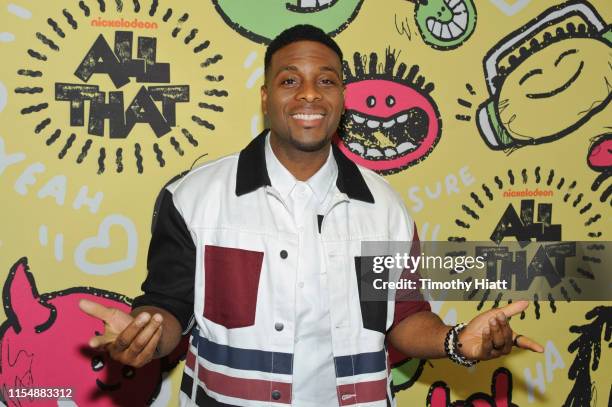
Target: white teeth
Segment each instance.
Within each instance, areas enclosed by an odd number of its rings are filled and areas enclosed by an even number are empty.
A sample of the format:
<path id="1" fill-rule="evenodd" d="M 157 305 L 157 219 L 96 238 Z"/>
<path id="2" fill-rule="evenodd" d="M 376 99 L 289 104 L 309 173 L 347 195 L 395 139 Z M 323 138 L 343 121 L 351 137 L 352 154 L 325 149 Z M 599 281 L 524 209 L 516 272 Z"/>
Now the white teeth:
<path id="1" fill-rule="evenodd" d="M 427 19 L 426 23 L 429 31 L 432 32 L 435 23 L 435 19 L 430 17 L 430 18 Z"/>
<path id="2" fill-rule="evenodd" d="M 333 0 L 319 0 L 319 5 L 322 6 L 330 3 Z"/>
<path id="3" fill-rule="evenodd" d="M 359 124 L 360 124 L 364 123 L 366 119 L 362 117 L 355 114 L 352 114 L 353 119 Z"/>
<path id="4" fill-rule="evenodd" d="M 465 30 L 467 26 L 467 15 L 468 14 L 464 13 L 459 14 L 455 13 L 452 21 L 458 25 L 461 29 L 461 30 Z"/>
<path id="5" fill-rule="evenodd" d="M 319 114 L 293 114 L 292 117 L 299 120 L 304 120 L 308 121 L 313 120 L 317 120 L 323 118 L 323 115 Z"/>
<path id="6" fill-rule="evenodd" d="M 447 24 L 444 24 L 442 29 L 442 33 L 441 35 L 443 39 L 451 39 L 452 37 L 450 30 Z"/>
<path id="7" fill-rule="evenodd" d="M 354 142 L 349 144 L 349 148 L 354 151 L 362 155 L 363 155 L 365 149 L 361 144 Z"/>
<path id="8" fill-rule="evenodd" d="M 373 129 L 377 128 L 380 124 L 380 122 L 379 121 L 369 120 L 367 122 L 367 126 L 372 129 Z"/>
<path id="9" fill-rule="evenodd" d="M 391 120 L 387 122 L 385 122 L 382 124 L 383 128 L 388 128 L 392 127 L 395 123 L 395 120 Z"/>
<path id="10" fill-rule="evenodd" d="M 370 147 L 367 151 L 366 156 L 375 157 L 380 157 L 383 155 L 381 151 L 377 149 L 371 148 Z"/>
<path id="11" fill-rule="evenodd" d="M 388 148 L 384 150 L 384 152 L 386 157 L 391 157 L 397 155 L 397 151 L 395 149 L 391 148 Z"/>
<path id="12" fill-rule="evenodd" d="M 431 30 L 433 34 L 439 37 L 440 37 L 442 29 L 442 25 L 439 21 L 435 21 L 433 29 Z"/>
<path id="13" fill-rule="evenodd" d="M 408 119 L 408 115 L 406 114 L 404 114 L 396 118 L 397 123 L 404 123 Z"/>
<path id="14" fill-rule="evenodd" d="M 397 148 L 397 150 L 400 154 L 413 149 L 417 147 L 412 143 L 410 142 L 403 142 L 405 143 L 401 143 Z"/>
<path id="15" fill-rule="evenodd" d="M 463 34 L 463 30 L 453 21 L 451 21 L 448 26 L 450 30 L 451 34 L 453 38 L 457 38 L 461 36 Z"/>
<path id="16" fill-rule="evenodd" d="M 445 0 L 446 4 L 451 8 L 453 8 L 458 4 L 463 2 L 460 0 Z"/>
<path id="17" fill-rule="evenodd" d="M 462 3 L 453 8 L 453 13 L 456 14 L 463 13 L 467 11 L 465 4 Z"/>
<path id="18" fill-rule="evenodd" d="M 299 5 L 303 8 L 312 7 L 316 7 L 316 0 L 301 0 L 299 3 Z"/>

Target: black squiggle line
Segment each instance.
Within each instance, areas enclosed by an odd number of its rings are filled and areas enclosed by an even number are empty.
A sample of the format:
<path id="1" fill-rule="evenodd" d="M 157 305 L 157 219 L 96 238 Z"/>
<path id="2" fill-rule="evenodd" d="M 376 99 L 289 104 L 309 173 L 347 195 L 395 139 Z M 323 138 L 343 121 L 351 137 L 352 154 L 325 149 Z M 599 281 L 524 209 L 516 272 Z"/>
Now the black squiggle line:
<path id="1" fill-rule="evenodd" d="M 157 10 L 158 6 L 158 0 L 153 0 L 150 7 L 149 11 L 149 15 L 152 17 L 154 16 Z"/>
<path id="2" fill-rule="evenodd" d="M 454 242 L 465 242 L 466 240 L 466 238 L 464 237 L 451 236 L 446 240 Z"/>
<path id="3" fill-rule="evenodd" d="M 477 307 L 477 311 L 478 309 L 480 311 L 483 307 L 484 303 L 488 298 L 490 294 L 490 289 L 487 289 L 484 294 Z"/>
<path id="4" fill-rule="evenodd" d="M 61 135 L 61 131 L 60 129 L 56 129 L 52 134 L 46 141 L 46 145 L 49 146 L 55 142 L 60 136 Z"/>
<path id="5" fill-rule="evenodd" d="M 48 24 L 53 30 L 60 38 L 65 38 L 65 34 L 56 21 L 51 18 L 48 18 L 47 21 Z"/>
<path id="6" fill-rule="evenodd" d="M 162 18 L 163 21 L 166 22 L 167 22 L 172 15 L 173 12 L 172 8 L 168 8 L 166 11 L 166 12 Z"/>
<path id="7" fill-rule="evenodd" d="M 500 190 L 503 188 L 503 183 L 501 179 L 497 176 L 495 176 L 494 179 L 495 182 Z"/>
<path id="8" fill-rule="evenodd" d="M 47 61 L 47 56 L 31 49 L 28 49 L 27 51 L 28 55 L 38 60 L 45 61 Z"/>
<path id="9" fill-rule="evenodd" d="M 159 147 L 160 146 L 156 143 L 153 144 L 153 149 L 156 155 L 156 158 L 161 168 L 165 166 L 165 161 L 163 158 L 163 153 Z"/>
<path id="10" fill-rule="evenodd" d="M 581 193 L 579 193 L 573 203 L 572 202 L 573 207 L 576 207 L 581 201 L 583 197 L 583 194 Z"/>
<path id="11" fill-rule="evenodd" d="M 468 295 L 468 300 L 470 300 L 474 298 L 479 291 L 479 289 L 475 289 L 471 291 Z"/>
<path id="12" fill-rule="evenodd" d="M 571 300 L 566 289 L 562 286 L 560 289 L 561 293 L 564 298 L 568 303 L 572 301 Z"/>
<path id="13" fill-rule="evenodd" d="M 17 72 L 18 75 L 32 77 L 42 77 L 43 75 L 43 73 L 41 71 L 25 69 L 19 69 Z"/>
<path id="14" fill-rule="evenodd" d="M 569 280 L 570 284 L 576 293 L 580 294 L 582 291 L 578 285 L 576 283 L 574 279 L 571 279 Z"/>
<path id="15" fill-rule="evenodd" d="M 538 165 L 535 169 L 535 175 L 536 183 L 539 183 L 541 179 L 540 172 L 540 168 Z"/>
<path id="16" fill-rule="evenodd" d="M 498 308 L 501 300 L 503 296 L 503 293 L 500 292 L 496 297 L 493 304 L 492 308 Z"/>
<path id="17" fill-rule="evenodd" d="M 35 134 L 38 134 L 51 123 L 51 118 L 46 118 L 38 124 L 34 130 Z"/>
<path id="18" fill-rule="evenodd" d="M 116 171 L 117 173 L 121 173 L 123 171 L 122 154 L 122 148 L 117 148 L 116 153 L 116 161 L 115 159 L 116 167 Z"/>
<path id="19" fill-rule="evenodd" d="M 170 141 L 171 144 L 174 148 L 177 153 L 181 156 L 185 155 L 184 154 L 184 152 L 181 147 L 179 142 L 177 141 L 175 137 L 171 136 Z"/>
<path id="20" fill-rule="evenodd" d="M 571 185 L 567 188 L 570 190 L 574 189 L 576 187 L 577 183 L 575 180 L 570 184 Z"/>
<path id="21" fill-rule="evenodd" d="M 470 208 L 466 205 L 464 203 L 461 207 L 463 211 L 473 218 L 473 219 L 478 220 L 480 219 L 477 213 L 475 212 Z"/>
<path id="22" fill-rule="evenodd" d="M 599 232 L 588 232 L 588 236 L 593 238 L 597 238 L 602 236 L 602 233 L 598 231 Z"/>
<path id="23" fill-rule="evenodd" d="M 123 9 L 123 4 L 122 0 L 115 0 L 116 6 L 116 8 L 117 12 L 121 12 Z"/>
<path id="24" fill-rule="evenodd" d="M 80 8 L 83 12 L 85 17 L 89 17 L 90 13 L 90 10 L 88 6 L 82 1 L 83 0 L 79 1 L 79 6 Z"/>
<path id="25" fill-rule="evenodd" d="M 139 12 L 141 8 L 140 4 L 138 0 L 133 0 L 134 9 L 133 9 L 135 13 L 139 13 Z"/>
<path id="26" fill-rule="evenodd" d="M 554 169 L 551 169 L 549 173 L 549 175 L 547 181 L 547 185 L 550 186 L 554 177 L 555 173 L 554 174 Z"/>
<path id="27" fill-rule="evenodd" d="M 186 22 L 189 17 L 188 13 L 184 13 L 183 16 L 182 16 L 178 19 L 177 24 L 171 34 L 175 39 L 182 29 L 182 25 Z"/>
<path id="28" fill-rule="evenodd" d="M 490 201 L 493 201 L 493 195 L 489 188 L 486 184 L 482 184 L 482 188 L 485 193 L 487 197 Z"/>
<path id="29" fill-rule="evenodd" d="M 35 94 L 44 92 L 42 87 L 19 87 L 14 89 L 15 93 L 20 94 Z"/>
<path id="30" fill-rule="evenodd" d="M 209 47 L 210 43 L 211 42 L 207 40 L 201 43 L 193 49 L 194 54 L 195 53 L 198 53 Z"/>
<path id="31" fill-rule="evenodd" d="M 555 313 L 556 313 L 557 309 L 555 303 L 555 301 L 551 293 L 549 293 L 548 296 L 549 304 L 552 312 Z"/>
<path id="32" fill-rule="evenodd" d="M 88 139 L 84 144 L 78 157 L 77 158 L 76 162 L 79 164 L 81 164 L 87 155 L 92 143 L 92 139 Z"/>
<path id="33" fill-rule="evenodd" d="M 106 152 L 104 147 L 101 147 L 99 151 L 98 164 L 98 169 L 97 174 L 99 175 L 105 172 L 105 164 L 104 162 L 106 157 Z"/>
<path id="34" fill-rule="evenodd" d="M 206 75 L 205 78 L 205 80 L 213 82 L 220 82 L 224 80 L 224 76 L 222 75 L 215 76 L 213 75 Z"/>
<path id="35" fill-rule="evenodd" d="M 208 58 L 203 62 L 199 65 L 203 68 L 205 68 L 213 64 L 214 64 L 223 59 L 223 56 L 219 54 L 217 54 L 212 57 Z"/>
<path id="36" fill-rule="evenodd" d="M 565 178 L 563 177 L 561 177 L 558 184 L 557 184 L 556 188 L 559 190 L 560 190 L 562 186 L 563 186 L 565 182 Z"/>
<path id="37" fill-rule="evenodd" d="M 586 221 L 584 225 L 587 226 L 589 226 L 594 223 L 598 221 L 602 217 L 601 214 L 596 214 L 596 215 L 590 218 Z"/>
<path id="38" fill-rule="evenodd" d="M 511 169 L 509 169 L 507 173 L 509 179 L 510 185 L 514 185 L 514 181 L 515 181 L 514 175 Z"/>
<path id="39" fill-rule="evenodd" d="M 205 102 L 201 102 L 197 104 L 200 108 L 212 110 L 216 112 L 223 112 L 224 110 L 225 109 L 221 106 L 213 104 L 203 103 Z"/>
<path id="40" fill-rule="evenodd" d="M 612 185 L 609 185 L 600 196 L 600 202 L 606 202 L 610 195 L 612 195 Z"/>
<path id="41" fill-rule="evenodd" d="M 49 105 L 45 102 L 46 103 L 42 103 L 35 105 L 29 106 L 22 109 L 21 110 L 20 112 L 22 115 L 29 114 L 36 112 L 40 112 L 42 110 L 47 109 Z"/>
<path id="42" fill-rule="evenodd" d="M 589 250 L 594 250 L 598 251 L 605 250 L 605 246 L 604 245 L 592 244 L 593 245 L 588 245 L 587 248 Z"/>
<path id="43" fill-rule="evenodd" d="M 525 168 L 523 168 L 521 172 L 522 180 L 523 184 L 526 184 L 528 180 L 527 169 Z"/>
<path id="44" fill-rule="evenodd" d="M 459 226 L 463 228 L 468 229 L 470 228 L 470 225 L 464 222 L 459 219 L 455 219 L 455 223 Z"/>
<path id="45" fill-rule="evenodd" d="M 472 192 L 470 195 L 470 196 L 475 203 L 476 203 L 479 208 L 483 209 L 484 207 L 484 205 L 476 193 Z"/>
<path id="46" fill-rule="evenodd" d="M 106 6 L 104 0 L 98 0 L 98 3 L 100 12 L 105 12 Z"/>
<path id="47" fill-rule="evenodd" d="M 536 319 L 540 319 L 540 307 L 538 294 L 534 294 L 534 311 Z"/>
<path id="48" fill-rule="evenodd" d="M 526 316 L 526 315 L 525 311 L 522 311 L 520 317 L 521 320 L 524 320 Z"/>
<path id="49" fill-rule="evenodd" d="M 195 29 L 195 28 L 191 30 L 189 35 L 185 37 L 184 42 L 186 45 L 188 44 L 194 39 L 198 32 L 198 29 Z"/>
<path id="50" fill-rule="evenodd" d="M 229 95 L 227 91 L 223 90 L 211 89 L 213 90 L 205 90 L 204 93 L 207 96 L 222 97 L 226 97 Z"/>
<path id="51" fill-rule="evenodd" d="M 191 117 L 192 121 L 193 121 L 199 125 L 204 127 L 210 130 L 214 130 L 215 128 L 215 126 L 211 123 L 206 120 L 194 115 Z"/>
<path id="52" fill-rule="evenodd" d="M 136 160 L 137 170 L 139 174 L 142 174 L 144 170 L 143 165 L 143 158 L 141 154 L 141 147 L 139 143 L 135 143 L 135 152 L 134 152 Z"/>
<path id="53" fill-rule="evenodd" d="M 579 266 L 576 270 L 578 273 L 587 278 L 593 280 L 595 279 L 594 275 L 591 272 L 580 267 Z"/>
<path id="54" fill-rule="evenodd" d="M 184 128 L 180 130 L 182 133 L 188 141 L 192 146 L 196 147 L 198 146 L 198 142 L 197 141 L 193 136 L 189 130 L 185 128 Z"/>
<path id="55" fill-rule="evenodd" d="M 471 121 L 471 117 L 470 115 L 456 114 L 455 117 L 457 120 L 464 121 Z"/>
<path id="56" fill-rule="evenodd" d="M 592 205 L 593 204 L 589 202 L 589 203 L 582 208 L 581 208 L 579 212 L 580 214 L 584 214 L 586 212 L 591 209 Z"/>
<path id="57" fill-rule="evenodd" d="M 78 25 L 76 21 L 69 11 L 67 9 L 63 9 L 62 12 L 66 19 L 69 25 L 75 30 L 78 28 Z"/>
<path id="58" fill-rule="evenodd" d="M 593 182 L 591 186 L 591 190 L 595 192 L 596 191 L 598 190 L 602 183 L 606 180 L 611 176 L 612 176 L 612 171 L 608 172 L 604 172 L 598 175 Z"/>
<path id="59" fill-rule="evenodd" d="M 64 146 L 58 155 L 58 159 L 63 159 L 67 152 L 71 147 L 76 139 L 76 136 L 73 132 L 68 138 Z"/>
<path id="60" fill-rule="evenodd" d="M 474 96 L 476 95 L 476 93 L 473 88 L 471 84 L 467 83 L 466 84 L 466 88 L 471 95 Z"/>

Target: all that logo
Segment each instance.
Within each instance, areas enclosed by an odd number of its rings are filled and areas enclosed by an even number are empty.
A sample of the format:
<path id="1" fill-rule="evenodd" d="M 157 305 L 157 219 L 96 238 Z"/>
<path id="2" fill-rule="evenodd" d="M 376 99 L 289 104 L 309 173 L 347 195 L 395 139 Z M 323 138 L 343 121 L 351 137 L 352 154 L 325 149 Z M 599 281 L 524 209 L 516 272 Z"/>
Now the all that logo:
<path id="1" fill-rule="evenodd" d="M 182 161 L 188 149 L 197 149 L 192 158 L 203 155 L 201 139 L 216 128 L 215 124 L 224 110 L 222 102 L 229 94 L 223 87 L 225 76 L 219 71 L 224 57 L 215 51 L 211 42 L 199 29 L 195 18 L 158 0 L 146 5 L 90 0 L 80 2 L 44 16 L 26 50 L 27 58 L 19 62 L 15 91 L 18 95 L 22 123 L 18 123 L 19 128 L 27 128 L 62 160 L 70 160 L 99 174 L 118 173 L 143 173 L 147 166 L 165 167 L 169 159 Z"/>
<path id="2" fill-rule="evenodd" d="M 171 131 L 171 127 L 176 126 L 176 104 L 189 102 L 189 85 L 140 87 L 136 95 L 124 111 L 124 91 L 111 91 L 107 94 L 96 85 L 85 85 L 65 83 L 55 83 L 55 100 L 70 102 L 70 126 L 84 126 L 85 100 L 90 102 L 87 131 L 91 135 L 104 136 L 105 123 L 108 118 L 111 138 L 127 138 L 136 123 L 148 123 L 157 137 L 161 137 Z M 130 82 L 130 78 L 134 78 L 139 83 L 170 83 L 170 64 L 156 62 L 156 39 L 152 37 L 138 37 L 137 59 L 133 59 L 133 32 L 119 31 L 115 33 L 114 53 L 101 33 L 98 37 L 76 70 L 75 76 L 87 83 L 94 74 L 107 74 L 118 89 Z M 162 104 L 162 112 L 156 105 L 156 101 Z"/>
<path id="3" fill-rule="evenodd" d="M 487 254 L 486 278 L 490 280 L 507 280 L 513 285 L 508 289 L 533 293 L 535 318 L 540 319 L 541 301 L 547 301 L 552 312 L 556 312 L 556 298 L 568 301 L 581 295 L 585 286 L 596 283 L 594 275 L 587 270 L 597 266 L 602 245 L 587 245 L 586 256 L 578 255 L 576 241 L 590 241 L 603 238 L 605 232 L 597 198 L 587 190 L 582 190 L 576 181 L 557 174 L 554 169 L 546 170 L 537 167 L 529 169 L 524 168 L 517 172 L 511 169 L 481 184 L 479 188 L 470 192 L 469 197 L 461 206 L 462 214 L 455 219 L 456 232 L 447 237 L 449 241 L 459 242 L 468 241 L 482 242 L 488 239 L 492 244 L 478 244 L 476 250 Z M 497 307 L 504 298 L 504 291 L 475 290 L 468 294 L 469 299 L 481 299 L 476 308 L 481 309 L 486 301 L 494 301 L 493 307 Z M 539 296 L 530 291 L 537 280 Z M 569 270 L 577 270 L 580 278 L 573 278 L 577 273 L 569 274 Z M 503 242 L 519 242 L 509 247 L 504 246 Z M 542 286 L 546 294 L 542 296 Z"/>

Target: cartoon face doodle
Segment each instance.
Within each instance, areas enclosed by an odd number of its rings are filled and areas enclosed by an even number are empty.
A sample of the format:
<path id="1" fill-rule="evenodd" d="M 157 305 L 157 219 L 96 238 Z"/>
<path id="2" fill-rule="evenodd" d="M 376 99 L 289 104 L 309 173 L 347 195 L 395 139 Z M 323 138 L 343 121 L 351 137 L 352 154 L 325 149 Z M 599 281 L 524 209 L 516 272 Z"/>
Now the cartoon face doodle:
<path id="1" fill-rule="evenodd" d="M 599 172 L 612 172 L 612 133 L 607 133 L 596 138 L 589 150 L 587 161 L 590 168 Z"/>
<path id="2" fill-rule="evenodd" d="M 345 29 L 357 15 L 364 0 L 294 0 L 288 1 L 268 0 L 248 1 L 226 0 L 213 0 L 216 10 L 230 27 L 248 39 L 260 43 L 268 43 L 282 31 L 297 24 L 313 24 L 333 36 Z"/>
<path id="3" fill-rule="evenodd" d="M 142 368 L 136 369 L 111 360 L 105 353 L 98 352 L 88 347 L 88 339 L 104 330 L 103 322 L 86 315 L 79 310 L 78 303 L 81 299 L 88 299 L 109 307 L 114 307 L 126 312 L 130 310 L 129 299 L 122 295 L 97 289 L 80 287 L 38 295 L 33 274 L 28 270 L 27 259 L 23 258 L 13 266 L 4 285 L 3 298 L 7 319 L 0 327 L 0 385 L 2 389 L 22 387 L 27 388 L 72 388 L 72 401 L 81 406 L 144 405 L 152 401 L 160 390 L 162 370 L 169 370 L 173 365 L 166 360 L 155 360 Z M 20 404 L 8 404 L 15 405 L 57 406 L 57 400 L 35 400 L 19 399 Z"/>
<path id="4" fill-rule="evenodd" d="M 345 105 L 346 111 L 339 129 L 339 137 L 334 140 L 345 155 L 357 163 L 382 174 L 396 173 L 423 160 L 434 148 L 440 139 L 441 131 L 441 119 L 436 105 L 430 94 L 435 85 L 426 82 L 424 76 L 418 75 L 419 67 L 415 64 L 408 70 L 406 64 L 400 63 L 395 70 L 398 56 L 393 52 L 387 49 L 383 72 L 378 72 L 378 55 L 372 52 L 367 63 L 366 58 L 357 52 L 354 56 L 354 74 L 347 62 L 343 63 L 346 86 L 345 97 Z M 368 71 L 363 67 L 368 64 Z"/>
<path id="5" fill-rule="evenodd" d="M 490 51 L 485 59 L 485 67 L 489 90 L 493 98 L 481 105 L 478 112 L 478 127 L 486 143 L 494 150 L 506 150 L 528 145 L 546 143 L 560 138 L 574 131 L 607 106 L 612 98 L 612 32 L 590 6 L 585 3 L 574 2 L 552 8 L 505 38 Z"/>
<path id="6" fill-rule="evenodd" d="M 476 11 L 473 0 L 411 0 L 415 2 L 415 19 L 422 38 L 425 43 L 436 49 L 443 50 L 447 50 L 456 48 L 462 44 L 471 36 L 475 29 L 477 20 Z"/>

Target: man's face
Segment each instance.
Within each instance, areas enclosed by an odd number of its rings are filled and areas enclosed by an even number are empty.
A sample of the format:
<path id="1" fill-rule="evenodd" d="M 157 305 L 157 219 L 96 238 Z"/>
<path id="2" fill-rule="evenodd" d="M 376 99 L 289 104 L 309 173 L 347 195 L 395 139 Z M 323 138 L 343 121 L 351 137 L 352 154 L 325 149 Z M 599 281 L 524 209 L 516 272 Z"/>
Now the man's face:
<path id="1" fill-rule="evenodd" d="M 343 87 L 341 72 L 341 61 L 335 52 L 321 43 L 310 41 L 298 41 L 280 49 L 273 54 L 266 76 L 266 82 L 261 91 L 263 113 L 267 116 L 273 137 L 279 146 L 305 152 L 317 151 L 327 146 L 338 126 L 344 106 Z"/>

